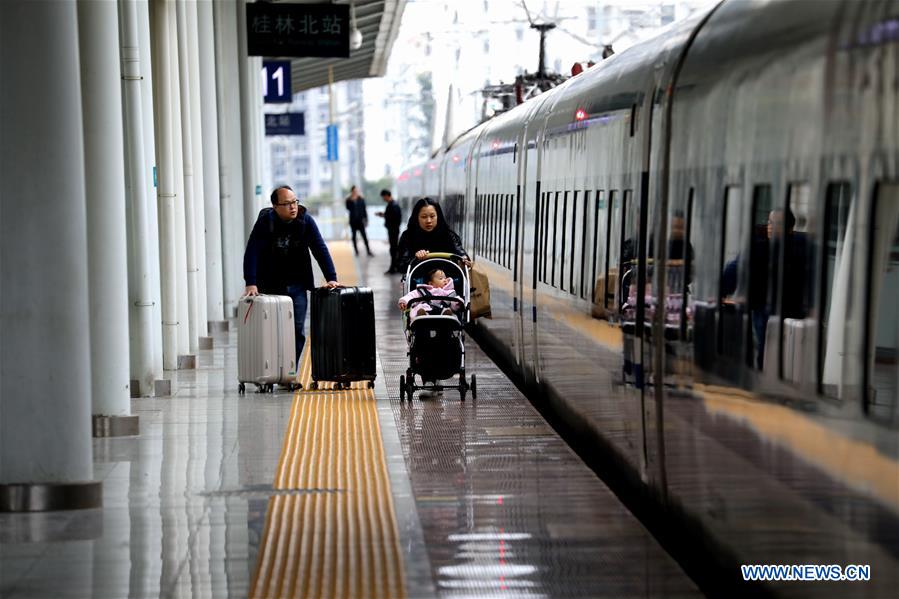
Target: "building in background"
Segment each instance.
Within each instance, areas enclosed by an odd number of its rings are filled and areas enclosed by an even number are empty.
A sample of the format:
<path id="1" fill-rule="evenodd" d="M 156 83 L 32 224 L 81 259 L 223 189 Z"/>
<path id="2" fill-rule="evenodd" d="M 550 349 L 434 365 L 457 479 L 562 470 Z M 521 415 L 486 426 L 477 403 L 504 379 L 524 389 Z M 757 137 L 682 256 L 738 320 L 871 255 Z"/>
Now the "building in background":
<path id="1" fill-rule="evenodd" d="M 659 1 L 623 0 L 508 1 L 484 0 L 409 0 L 385 77 L 364 81 L 367 139 L 366 177 L 372 179 L 397 175 L 404 165 L 426 159 L 444 140 L 447 108 L 451 103 L 452 121 L 447 137 L 451 139 L 493 114 L 499 105 L 485 103 L 480 92 L 486 85 L 513 82 L 517 75 L 538 70 L 539 33 L 530 28 L 530 22 L 553 22 L 558 26 L 546 36 L 546 69 L 567 75 L 575 62 L 600 61 L 606 44 L 617 52 L 657 34 L 663 27 L 715 2 L 711 0 L 667 0 Z M 450 83 L 454 87 L 450 101 Z"/>
<path id="2" fill-rule="evenodd" d="M 335 163 L 327 161 L 326 128 L 329 123 L 329 95 L 327 86 L 293 94 L 293 102 L 288 105 L 266 105 L 266 113 L 303 112 L 305 121 L 305 136 L 265 136 L 266 154 L 270 161 L 271 175 L 271 186 L 286 184 L 292 187 L 300 200 L 325 203 L 333 199 L 331 170 Z M 365 173 L 365 139 L 362 80 L 335 83 L 333 87 L 337 98 L 335 119 L 338 125 L 339 139 L 339 151 L 340 185 L 344 189 L 353 184 L 361 184 Z"/>
<path id="3" fill-rule="evenodd" d="M 600 62 L 607 44 L 617 52 L 657 34 L 662 28 L 714 2 L 710 0 L 665 0 L 661 1 L 619 0 L 514 1 L 478 0 L 409 0 L 385 77 L 335 83 L 339 132 L 339 162 L 341 188 L 396 177 L 404 166 L 427 158 L 442 145 L 444 138 L 451 139 L 490 116 L 500 107 L 496 100 L 485 102 L 481 90 L 487 85 L 513 81 L 517 75 L 538 70 L 539 33 L 529 27 L 531 22 L 555 22 L 556 28 L 547 34 L 546 69 L 567 75 L 575 62 Z M 272 185 L 287 183 L 306 203 L 323 205 L 333 200 L 330 162 L 326 161 L 326 127 L 329 121 L 329 99 L 327 86 L 296 94 L 291 105 L 267 105 L 267 112 L 304 112 L 306 136 L 266 136 L 265 144 L 270 163 Z M 448 108 L 453 113 L 446 132 Z"/>

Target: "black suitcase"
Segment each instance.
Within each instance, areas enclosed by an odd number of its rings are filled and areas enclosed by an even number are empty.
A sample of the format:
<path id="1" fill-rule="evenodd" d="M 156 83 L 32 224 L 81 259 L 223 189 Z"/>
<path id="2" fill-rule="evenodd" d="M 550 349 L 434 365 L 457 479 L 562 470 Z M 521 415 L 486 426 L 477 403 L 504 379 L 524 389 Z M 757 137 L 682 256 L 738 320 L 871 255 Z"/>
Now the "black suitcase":
<path id="1" fill-rule="evenodd" d="M 369 380 L 369 387 L 373 387 L 376 376 L 376 353 L 373 291 L 369 288 L 351 287 L 339 287 L 334 289 L 318 288 L 312 292 L 311 329 L 312 389 L 316 389 L 319 381 L 332 381 L 346 387 L 352 381 Z"/>

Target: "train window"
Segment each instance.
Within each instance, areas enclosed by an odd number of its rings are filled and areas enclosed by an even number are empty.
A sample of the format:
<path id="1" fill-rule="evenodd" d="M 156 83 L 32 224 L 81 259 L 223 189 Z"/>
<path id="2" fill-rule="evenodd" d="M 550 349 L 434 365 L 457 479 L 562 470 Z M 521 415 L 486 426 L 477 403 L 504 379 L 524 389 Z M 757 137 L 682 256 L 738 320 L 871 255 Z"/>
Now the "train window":
<path id="1" fill-rule="evenodd" d="M 581 244 L 580 279 L 580 297 L 585 300 L 587 296 L 587 280 L 586 273 L 588 265 L 586 256 L 587 256 L 588 241 L 587 237 L 589 217 L 589 209 L 591 192 L 585 189 L 581 221 Z"/>
<path id="2" fill-rule="evenodd" d="M 482 255 L 480 244 L 480 230 L 483 220 L 481 217 L 481 196 L 476 193 L 475 198 L 475 202 L 474 215 L 475 219 L 474 242 L 474 250 L 478 255 Z"/>
<path id="3" fill-rule="evenodd" d="M 684 239 L 682 253 L 683 258 L 682 297 L 680 319 L 680 335 L 682 340 L 690 340 L 692 330 L 691 323 L 692 313 L 687 311 L 687 307 L 690 303 L 690 295 L 693 276 L 693 269 L 694 253 L 692 243 L 693 237 L 694 215 L 693 216 L 695 190 L 691 187 L 689 191 L 684 227 Z M 672 223 L 672 229 L 671 240 L 677 240 L 674 231 L 674 223 Z M 673 251 L 668 255 L 674 255 Z"/>
<path id="4" fill-rule="evenodd" d="M 490 194 L 490 226 L 489 249 L 489 254 L 492 261 L 496 262 L 496 245 L 498 221 L 497 216 L 497 194 Z"/>
<path id="5" fill-rule="evenodd" d="M 486 194 L 481 194 L 479 200 L 479 228 L 478 243 L 481 254 L 486 258 L 486 237 L 487 217 Z"/>
<path id="6" fill-rule="evenodd" d="M 618 191 L 614 190 L 609 193 L 609 207 L 607 225 L 605 260 L 605 291 L 604 306 L 608 309 L 616 309 L 615 304 L 616 292 L 618 277 L 618 260 L 620 253 L 622 218 L 620 200 Z"/>
<path id="7" fill-rule="evenodd" d="M 552 244 L 552 260 L 550 285 L 556 287 L 556 266 L 558 261 L 557 246 L 559 214 L 559 200 L 560 192 L 556 191 L 554 195 L 553 204 L 553 224 L 552 233 L 553 237 Z"/>
<path id="8" fill-rule="evenodd" d="M 637 216 L 638 204 L 633 201 L 633 190 L 625 190 L 623 196 L 620 234 L 621 246 L 619 257 L 620 265 L 618 271 L 620 275 L 618 286 L 622 296 L 618 298 L 618 307 L 629 300 L 632 290 L 636 299 L 638 272 L 638 246 L 639 238 Z"/>
<path id="9" fill-rule="evenodd" d="M 779 306 L 778 314 L 782 315 L 779 354 L 779 375 L 785 380 L 798 383 L 808 380 L 812 356 L 811 342 L 817 323 L 809 317 L 811 301 L 813 258 L 807 233 L 809 227 L 810 187 L 807 183 L 791 183 L 788 187 L 786 205 L 782 211 L 775 209 L 769 215 L 770 244 L 773 262 L 771 283 L 776 286 L 779 281 L 780 299 L 772 293 L 771 300 L 773 306 Z M 778 269 L 782 273 L 778 280 L 775 276 Z"/>
<path id="10" fill-rule="evenodd" d="M 824 218 L 824 245 L 821 266 L 821 284 L 819 292 L 821 311 L 819 325 L 817 365 L 819 393 L 833 397 L 840 397 L 839 387 L 841 367 L 840 349 L 844 336 L 845 311 L 849 297 L 850 252 L 850 241 L 848 237 L 852 200 L 851 185 L 845 181 L 827 185 Z"/>
<path id="11" fill-rule="evenodd" d="M 591 299 L 594 306 L 599 306 L 603 305 L 603 300 L 605 280 L 605 271 L 597 273 L 598 265 L 600 269 L 604 263 L 604 251 L 601 255 L 601 251 L 605 248 L 598 242 L 607 238 L 606 232 L 607 218 L 601 218 L 601 214 L 605 216 L 604 209 L 604 191 L 597 191 L 594 195 L 593 254 L 592 259 L 592 272 L 591 281 L 593 281 L 593 289 Z M 602 311 L 594 308 L 593 312 L 600 316 Z M 602 277 L 602 282 L 597 278 L 598 274 Z"/>
<path id="12" fill-rule="evenodd" d="M 484 195 L 484 238 L 481 243 L 484 245 L 484 255 L 489 261 L 490 257 L 490 193 Z"/>
<path id="13" fill-rule="evenodd" d="M 518 281 L 518 255 L 520 227 L 520 222 L 521 218 L 520 211 L 521 207 L 520 186 L 515 195 L 515 207 L 514 230 L 514 241 L 512 253 L 513 271 L 513 281 Z"/>
<path id="14" fill-rule="evenodd" d="M 741 234 L 745 227 L 746 212 L 743 208 L 744 202 L 742 188 L 734 186 L 726 187 L 721 234 L 721 248 L 719 272 L 722 272 L 718 308 L 719 313 L 717 343 L 718 353 L 737 357 L 742 353 L 744 333 L 742 325 L 746 299 L 744 283 L 747 256 L 740 253 L 741 247 L 745 247 L 741 239 Z M 760 193 L 767 186 L 756 186 L 756 196 Z"/>
<path id="15" fill-rule="evenodd" d="M 541 266 L 542 256 L 541 236 L 542 232 L 543 200 L 540 190 L 540 182 L 537 180 L 535 197 L 536 201 L 535 210 L 535 217 L 534 240 L 533 250 L 534 254 L 533 261 L 532 289 L 536 290 Z"/>
<path id="16" fill-rule="evenodd" d="M 512 271 L 512 251 L 515 247 L 512 243 L 512 231 L 515 221 L 515 212 L 514 214 L 515 203 L 514 198 L 511 193 L 506 196 L 506 268 Z"/>
<path id="17" fill-rule="evenodd" d="M 569 191 L 563 192 L 562 214 L 560 224 L 561 243 L 559 259 L 560 263 L 558 286 L 560 290 L 565 290 L 565 263 L 567 235 L 568 207 Z"/>
<path id="18" fill-rule="evenodd" d="M 577 239 L 577 232 L 581 227 L 579 226 L 582 219 L 581 213 L 578 209 L 578 201 L 579 191 L 575 190 L 572 195 L 571 216 L 572 214 L 571 222 L 570 249 L 569 262 L 569 292 L 572 294 L 577 294 L 577 290 L 575 287 L 575 265 L 578 248 Z"/>
<path id="19" fill-rule="evenodd" d="M 867 326 L 865 349 L 866 410 L 869 415 L 887 422 L 897 422 L 897 388 L 899 384 L 899 360 L 897 354 L 899 347 L 899 183 L 889 183 L 879 182 L 876 188 L 873 217 L 870 229 Z"/>
<path id="20" fill-rule="evenodd" d="M 753 187 L 753 197 L 749 255 L 748 260 L 741 260 L 740 269 L 748 269 L 749 275 L 748 280 L 749 290 L 748 295 L 742 291 L 743 280 L 735 280 L 733 289 L 737 292 L 737 296 L 743 298 L 748 303 L 749 317 L 748 325 L 749 331 L 746 335 L 747 344 L 745 356 L 747 365 L 762 370 L 764 363 L 765 340 L 768 335 L 768 317 L 771 311 L 768 305 L 768 283 L 769 255 L 768 224 L 773 202 L 771 185 L 764 184 Z"/>
<path id="21" fill-rule="evenodd" d="M 540 224 L 540 233 L 538 241 L 540 256 L 540 262 L 538 266 L 538 277 L 541 282 L 545 282 L 546 258 L 546 247 L 547 217 L 548 213 L 547 192 L 543 192 L 539 199 Z"/>
<path id="22" fill-rule="evenodd" d="M 499 263 L 503 266 L 507 266 L 508 237 L 509 231 L 509 220 L 508 216 L 509 208 L 509 197 L 506 193 L 500 196 L 501 205 L 500 208 L 500 221 L 501 225 L 498 256 Z"/>

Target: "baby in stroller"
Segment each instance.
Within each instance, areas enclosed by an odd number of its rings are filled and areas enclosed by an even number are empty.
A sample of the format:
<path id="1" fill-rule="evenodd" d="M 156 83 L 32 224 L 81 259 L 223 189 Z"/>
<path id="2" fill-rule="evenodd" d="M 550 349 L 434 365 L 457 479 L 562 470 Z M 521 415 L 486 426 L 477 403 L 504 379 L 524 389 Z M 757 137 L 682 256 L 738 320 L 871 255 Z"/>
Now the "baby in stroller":
<path id="1" fill-rule="evenodd" d="M 468 269 L 462 256 L 430 253 L 427 258 L 409 265 L 405 279 L 405 294 L 398 301 L 399 307 L 408 313 L 404 320 L 406 337 L 408 344 L 409 366 L 405 375 L 400 377 L 400 398 L 412 400 L 415 390 L 427 390 L 440 394 L 444 388 L 457 388 L 463 401 L 468 390 L 476 397 L 476 379 L 472 374 L 470 384 L 465 375 L 465 326 L 469 321 L 469 294 Z M 454 377 L 459 376 L 459 384 L 445 385 L 440 382 Z M 416 374 L 421 378 L 421 384 L 416 384 Z"/>
<path id="2" fill-rule="evenodd" d="M 434 312 L 438 314 L 455 316 L 462 311 L 462 306 L 459 302 L 442 300 L 441 297 L 458 297 L 455 291 L 453 278 L 447 277 L 442 269 L 436 268 L 429 271 L 426 276 L 427 283 L 422 285 L 401 297 L 398 301 L 398 307 L 404 311 L 411 300 L 417 298 L 434 298 L 433 300 L 416 304 L 409 312 L 409 319 L 413 320 L 420 316 Z"/>

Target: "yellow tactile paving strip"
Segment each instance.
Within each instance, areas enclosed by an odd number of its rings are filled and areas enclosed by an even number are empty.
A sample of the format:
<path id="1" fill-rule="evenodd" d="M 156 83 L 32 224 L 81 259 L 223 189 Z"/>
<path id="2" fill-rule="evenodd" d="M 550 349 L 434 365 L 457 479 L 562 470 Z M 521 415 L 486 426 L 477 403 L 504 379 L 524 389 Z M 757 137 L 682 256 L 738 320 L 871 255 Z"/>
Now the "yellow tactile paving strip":
<path id="1" fill-rule="evenodd" d="M 299 392 L 295 395 L 274 484 L 277 490 L 297 490 L 298 494 L 281 494 L 270 499 L 250 596 L 263 598 L 300 597 L 406 597 L 405 578 L 392 497 L 378 419 L 374 392 L 364 383 L 354 383 L 352 389 L 341 391 L 324 390 Z M 352 286 L 357 279 L 351 250 L 348 243 L 334 243 L 329 246 L 342 283 Z M 311 361 L 307 350 L 302 357 L 301 380 L 306 390 L 311 379 Z"/>

